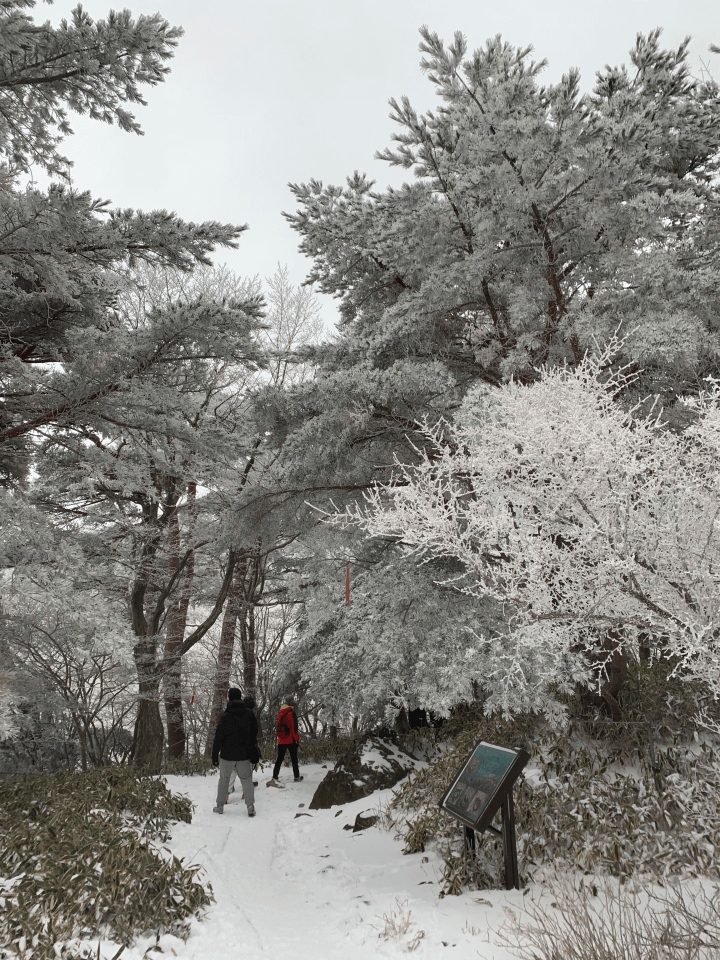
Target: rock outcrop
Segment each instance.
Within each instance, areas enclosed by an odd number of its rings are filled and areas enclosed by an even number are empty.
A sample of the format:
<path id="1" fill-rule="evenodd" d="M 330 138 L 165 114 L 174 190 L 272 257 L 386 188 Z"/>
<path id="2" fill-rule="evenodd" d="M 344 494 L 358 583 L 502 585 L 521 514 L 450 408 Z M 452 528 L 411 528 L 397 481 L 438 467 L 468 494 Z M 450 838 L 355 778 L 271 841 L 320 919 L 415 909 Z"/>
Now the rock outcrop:
<path id="1" fill-rule="evenodd" d="M 357 751 L 341 758 L 320 783 L 309 805 L 309 809 L 326 809 L 336 805 L 342 805 L 365 797 L 377 790 L 386 789 L 393 786 L 415 767 L 415 760 L 391 743 L 371 736 L 359 742 Z"/>

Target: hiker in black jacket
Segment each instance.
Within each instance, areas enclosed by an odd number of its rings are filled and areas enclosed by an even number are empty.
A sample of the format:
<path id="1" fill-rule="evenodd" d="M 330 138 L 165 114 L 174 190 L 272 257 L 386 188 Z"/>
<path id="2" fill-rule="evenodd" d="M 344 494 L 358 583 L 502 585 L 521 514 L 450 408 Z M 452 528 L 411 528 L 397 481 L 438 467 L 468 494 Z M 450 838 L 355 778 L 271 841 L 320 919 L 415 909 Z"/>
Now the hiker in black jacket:
<path id="1" fill-rule="evenodd" d="M 248 816 L 255 817 L 254 788 L 252 777 L 252 764 L 257 761 L 258 752 L 257 743 L 258 728 L 254 712 L 248 708 L 242 700 L 242 692 L 236 688 L 231 688 L 228 692 L 228 705 L 218 724 L 213 742 L 212 757 L 213 765 L 218 766 L 220 771 L 216 804 L 214 812 L 222 814 L 227 795 L 231 771 L 235 769 L 243 787 Z"/>

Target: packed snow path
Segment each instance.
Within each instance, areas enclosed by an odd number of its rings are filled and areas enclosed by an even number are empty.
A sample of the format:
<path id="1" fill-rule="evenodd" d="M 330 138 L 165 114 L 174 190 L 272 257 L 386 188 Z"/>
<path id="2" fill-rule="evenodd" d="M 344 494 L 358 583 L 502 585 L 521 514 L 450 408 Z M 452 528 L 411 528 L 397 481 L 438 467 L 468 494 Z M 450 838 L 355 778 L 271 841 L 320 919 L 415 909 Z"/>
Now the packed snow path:
<path id="1" fill-rule="evenodd" d="M 255 818 L 249 819 L 238 788 L 221 817 L 213 812 L 217 777 L 166 777 L 171 791 L 188 795 L 196 807 L 191 824 L 175 824 L 169 848 L 188 863 L 200 863 L 216 897 L 203 921 L 194 921 L 187 943 L 166 935 L 158 944 L 164 953 L 192 960 L 286 957 L 301 960 L 357 960 L 371 956 L 407 956 L 411 947 L 415 958 L 491 958 L 507 960 L 514 955 L 497 944 L 494 934 L 508 919 L 506 911 L 519 907 L 523 891 L 488 891 L 438 899 L 440 859 L 435 855 L 402 856 L 402 844 L 393 839 L 393 834 L 375 827 L 355 833 L 342 828 L 353 825 L 358 812 L 374 813 L 392 794 L 385 790 L 357 802 L 328 810 L 310 811 L 308 807 L 315 789 L 327 770 L 318 765 L 303 765 L 304 781 L 294 784 L 288 770 L 284 772 L 285 789 L 266 788 L 269 770 L 257 777 Z M 394 938 L 383 917 L 395 914 L 399 927 L 408 913 L 412 925 Z M 122 958 L 142 957 L 149 945 L 143 939 Z M 387 928 L 390 938 L 379 937 Z"/>

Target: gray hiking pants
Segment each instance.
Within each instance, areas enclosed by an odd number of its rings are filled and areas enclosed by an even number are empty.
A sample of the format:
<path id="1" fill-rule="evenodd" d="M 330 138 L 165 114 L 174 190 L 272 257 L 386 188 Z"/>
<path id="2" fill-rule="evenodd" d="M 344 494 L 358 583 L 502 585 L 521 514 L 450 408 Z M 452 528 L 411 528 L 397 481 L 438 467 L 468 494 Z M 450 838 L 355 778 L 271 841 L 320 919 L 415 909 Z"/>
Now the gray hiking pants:
<path id="1" fill-rule="evenodd" d="M 231 773 L 234 769 L 241 782 L 244 794 L 245 804 L 249 806 L 254 804 L 254 788 L 252 778 L 252 765 L 249 760 L 239 761 L 224 760 L 221 756 L 219 762 L 219 777 L 217 797 L 217 805 L 225 805 Z"/>

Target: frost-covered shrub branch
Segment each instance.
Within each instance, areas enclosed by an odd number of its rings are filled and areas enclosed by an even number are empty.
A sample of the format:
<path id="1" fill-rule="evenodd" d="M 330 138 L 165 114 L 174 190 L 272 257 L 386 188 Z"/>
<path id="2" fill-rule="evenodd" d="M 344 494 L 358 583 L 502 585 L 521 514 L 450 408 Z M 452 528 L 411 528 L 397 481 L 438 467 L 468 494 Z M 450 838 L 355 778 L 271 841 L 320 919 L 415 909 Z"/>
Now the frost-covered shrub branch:
<path id="1" fill-rule="evenodd" d="M 577 680 L 594 678 L 601 684 L 610 658 L 625 650 L 672 658 L 683 676 L 707 682 L 715 698 L 720 694 L 720 659 L 718 655 L 718 543 L 716 532 L 720 510 L 717 463 L 720 440 L 720 402 L 715 387 L 697 401 L 697 422 L 681 436 L 664 428 L 661 411 L 647 418 L 626 411 L 614 397 L 625 384 L 624 375 L 603 376 L 604 358 L 587 358 L 575 369 L 545 370 L 536 384 L 526 386 L 513 382 L 491 391 L 479 386 L 470 392 L 455 423 L 434 427 L 434 450 L 421 454 L 415 467 L 398 462 L 394 480 L 368 493 L 365 507 L 354 507 L 332 517 L 332 522 L 355 524 L 373 537 L 391 537 L 420 564 L 443 557 L 459 561 L 463 572 L 450 582 L 455 592 L 503 606 L 504 628 L 478 634 L 466 668 L 485 685 L 490 695 L 488 706 L 510 712 L 537 708 L 558 719 L 562 710 L 550 691 L 569 691 Z"/>

